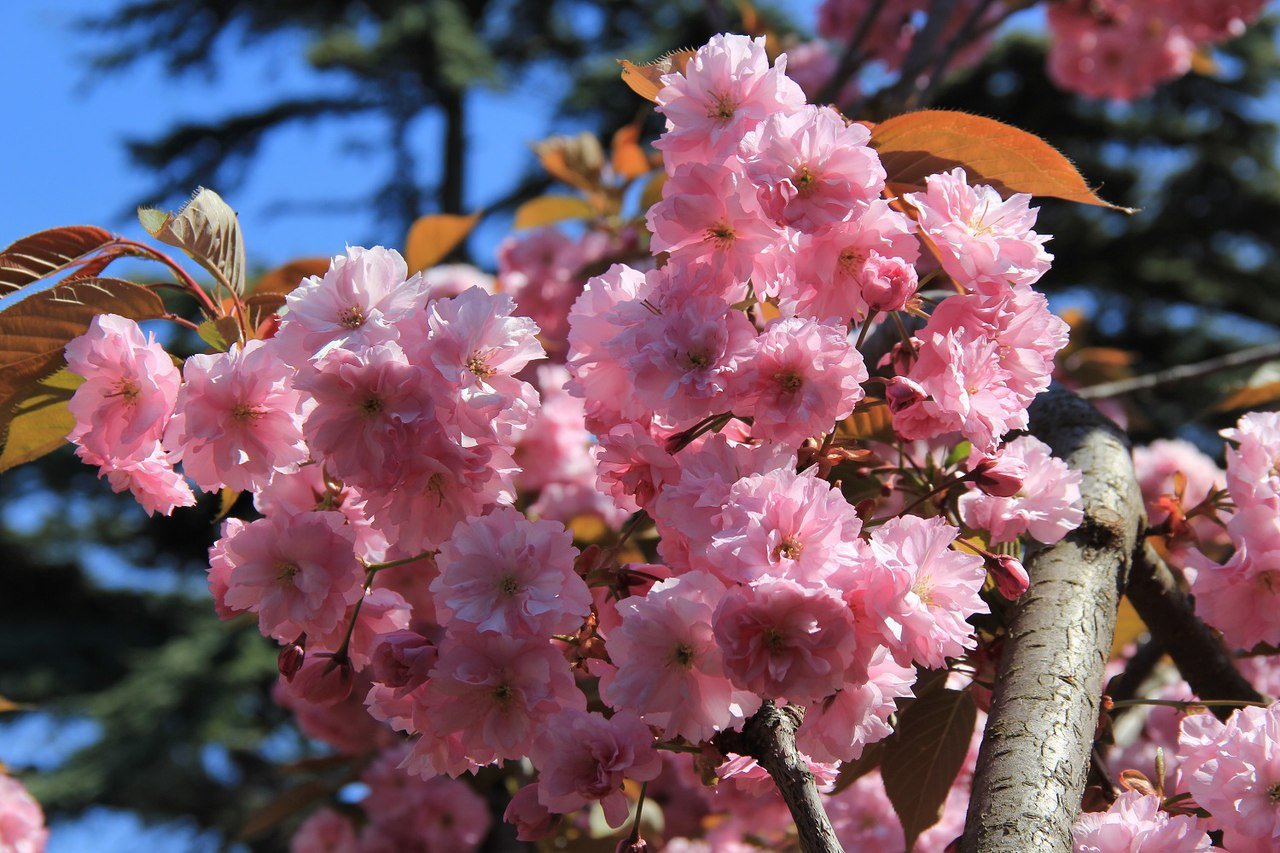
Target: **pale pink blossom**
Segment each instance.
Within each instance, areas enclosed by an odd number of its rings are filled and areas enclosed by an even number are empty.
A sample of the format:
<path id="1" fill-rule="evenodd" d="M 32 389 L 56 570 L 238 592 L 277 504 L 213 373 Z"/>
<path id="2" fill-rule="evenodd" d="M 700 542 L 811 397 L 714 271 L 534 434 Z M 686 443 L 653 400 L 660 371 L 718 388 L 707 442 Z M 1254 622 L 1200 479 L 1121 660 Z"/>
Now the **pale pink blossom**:
<path id="1" fill-rule="evenodd" d="M 352 625 L 348 642 L 348 655 L 356 669 L 364 670 L 370 663 L 381 636 L 408 628 L 411 620 L 411 606 L 398 592 L 385 588 L 367 590 L 358 602 L 359 610 L 352 604 L 333 630 L 324 634 L 316 634 L 308 637 L 308 649 L 337 650 L 347 636 L 348 625 Z"/>
<path id="2" fill-rule="evenodd" d="M 274 474 L 269 484 L 253 495 L 255 509 L 265 515 L 296 515 L 302 513 L 336 511 L 342 514 L 355 537 L 357 554 L 366 561 L 377 562 L 384 560 L 388 546 L 385 536 L 372 527 L 365 511 L 366 505 L 364 497 L 356 487 L 327 476 L 323 464 L 303 464 L 296 472 Z"/>
<path id="3" fill-rule="evenodd" d="M 786 236 L 764 211 L 757 200 L 755 187 L 745 175 L 726 166 L 713 166 L 699 163 L 682 166 L 663 184 L 663 200 L 650 207 L 645 217 L 652 236 L 651 251 L 669 253 L 672 259 L 681 263 L 704 263 L 726 276 L 744 282 L 751 278 L 761 282 L 768 278 L 767 250 L 785 241 Z"/>
<path id="4" fill-rule="evenodd" d="M 1185 480 L 1182 508 L 1188 511 L 1205 499 L 1211 490 L 1225 488 L 1226 483 L 1225 474 L 1214 461 L 1190 442 L 1180 439 L 1157 439 L 1148 445 L 1135 447 L 1133 451 L 1134 465 L 1150 524 L 1159 525 L 1169 517 L 1169 508 L 1163 504 L 1162 499 L 1175 493 L 1175 475 L 1181 473 Z M 1190 520 L 1192 530 L 1200 540 L 1211 540 L 1220 534 L 1221 529 L 1206 517 L 1197 517 Z"/>
<path id="5" fill-rule="evenodd" d="M 290 843 L 290 853 L 357 853 L 358 848 L 355 830 L 350 820 L 332 809 L 326 807 L 316 810 L 300 825 L 291 838 Z"/>
<path id="6" fill-rule="evenodd" d="M 407 751 L 403 746 L 383 752 L 362 774 L 362 781 L 369 787 L 369 794 L 359 803 L 369 820 L 361 835 L 360 850 L 381 853 L 396 853 L 407 850 L 452 851 L 467 853 L 478 849 L 488 834 L 492 821 L 485 799 L 464 782 L 442 777 L 427 779 L 416 778 L 400 768 Z"/>
<path id="7" fill-rule="evenodd" d="M 504 821 L 516 827 L 518 840 L 529 842 L 539 841 L 550 836 L 559 824 L 560 816 L 550 811 L 539 800 L 539 784 L 535 782 L 523 786 L 513 795 L 503 815 Z"/>
<path id="8" fill-rule="evenodd" d="M 234 565 L 226 552 L 226 544 L 234 539 L 248 523 L 239 518 L 229 517 L 223 522 L 220 533 L 220 537 L 209 550 L 209 567 L 207 573 L 208 584 L 213 600 L 215 612 L 222 621 L 230 620 L 244 610 L 230 607 L 226 604 L 225 597 L 230 585 L 230 578 Z"/>
<path id="9" fill-rule="evenodd" d="M 679 480 L 680 470 L 676 459 L 646 430 L 634 424 L 622 424 L 610 430 L 590 452 L 597 465 L 598 482 L 601 488 L 611 495 L 617 503 L 632 497 L 640 508 L 648 508 L 662 488 Z"/>
<path id="10" fill-rule="evenodd" d="M 1083 502 L 1080 491 L 1081 472 L 1070 469 L 1063 461 L 1053 456 L 1048 446 L 1033 436 L 1023 436 L 1005 444 L 1000 455 L 1023 462 L 1026 469 L 1020 489 L 1011 496 L 1001 497 L 984 493 L 977 489 L 968 491 L 959 498 L 959 510 L 966 525 L 988 531 L 993 543 L 1009 542 L 1026 532 L 1043 544 L 1055 544 L 1083 521 Z"/>
<path id="11" fill-rule="evenodd" d="M 732 587 L 722 599 L 713 617 L 713 633 L 723 653 L 725 671 L 736 685 L 771 699 L 784 697 L 789 701 L 806 704 L 832 694 L 844 684 L 846 672 L 855 659 L 857 644 L 851 611 L 831 589 L 807 587 L 787 578 L 768 578 L 747 586 Z"/>
<path id="12" fill-rule="evenodd" d="M 1208 714 L 1186 716 L 1181 725 L 1178 756 L 1183 775 L 1197 804 L 1206 809 L 1230 836 L 1237 836 L 1274 845 L 1280 842 L 1280 802 L 1276 795 L 1280 786 L 1280 702 L 1266 708 L 1246 707 L 1237 710 L 1225 724 Z"/>
<path id="13" fill-rule="evenodd" d="M 1028 206 L 1031 196 L 1020 192 L 1004 200 L 995 189 L 985 185 L 969 186 L 964 169 L 957 167 L 950 172 L 928 176 L 925 193 L 909 193 L 903 198 L 917 210 L 920 230 L 938 250 L 943 270 L 963 287 L 993 293 L 1010 286 L 1034 284 L 1048 269 L 1053 258 L 1043 248 L 1049 238 L 1033 231 L 1037 210 Z"/>
<path id="14" fill-rule="evenodd" d="M 479 765 L 506 759 L 517 759 L 527 755 L 533 741 L 556 712 L 567 709 L 584 710 L 586 703 L 561 652 L 547 640 L 467 632 L 447 637 L 440 649 L 440 658 L 427 686 L 421 729 L 439 738 L 456 732 L 467 757 Z"/>
<path id="15" fill-rule="evenodd" d="M 713 36 L 687 63 L 682 73 L 665 75 L 657 97 L 658 109 L 666 119 L 667 130 L 654 145 L 663 152 L 668 169 L 690 162 L 719 164 L 734 156 L 745 133 L 776 112 L 788 112 L 802 107 L 806 99 L 800 87 L 786 76 L 786 56 L 779 56 L 774 67 L 770 69 L 763 36 L 753 39 L 742 35 L 725 34 Z"/>
<path id="16" fill-rule="evenodd" d="M 790 45 L 787 50 L 787 75 L 801 87 L 810 102 L 818 103 L 823 93 L 838 69 L 839 59 L 824 39 L 814 39 Z M 862 94 L 857 75 L 846 79 L 833 101 L 842 106 L 857 102 Z"/>
<path id="17" fill-rule="evenodd" d="M 1226 480 L 1233 502 L 1240 508 L 1256 505 L 1266 506 L 1274 513 L 1280 514 L 1280 425 L 1280 412 L 1251 412 L 1241 417 L 1235 428 L 1223 430 L 1222 434 L 1229 442 L 1226 452 Z"/>
<path id="18" fill-rule="evenodd" d="M 0 772 L 0 848 L 8 853 L 43 853 L 49 833 L 44 826 L 44 816 L 40 805 L 17 779 Z"/>
<path id="19" fill-rule="evenodd" d="M 567 312 L 583 290 L 583 269 L 618 247 L 610 245 L 615 241 L 601 231 L 588 231 L 580 237 L 571 238 L 555 228 L 545 227 L 517 236 L 508 237 L 499 245 L 497 254 L 500 289 L 514 298 L 519 313 L 534 320 L 539 327 L 541 339 L 550 351 L 563 357 L 564 345 L 568 329 Z"/>
<path id="20" fill-rule="evenodd" d="M 370 677 L 377 684 L 381 684 L 394 690 L 397 696 L 403 696 L 415 690 L 425 683 L 437 660 L 437 648 L 429 638 L 415 630 L 399 629 L 379 635 L 372 651 Z"/>
<path id="21" fill-rule="evenodd" d="M 419 275 L 409 277 L 405 261 L 398 251 L 376 246 L 372 248 L 348 247 L 346 255 L 335 256 L 323 277 L 310 276 L 286 296 L 286 313 L 274 340 L 295 367 L 300 367 L 308 360 L 334 347 L 357 351 L 366 347 L 395 340 L 399 337 L 398 324 L 424 308 L 427 288 Z"/>
<path id="22" fill-rule="evenodd" d="M 765 213 L 776 222 L 806 232 L 813 232 L 854 215 L 856 202 L 869 202 L 879 197 L 885 181 L 885 171 L 873 149 L 869 147 L 870 131 L 860 123 L 849 124 L 831 107 L 804 106 L 792 112 L 776 112 L 743 138 L 741 154 L 746 174 L 758 188 L 758 198 Z"/>
<path id="23" fill-rule="evenodd" d="M 1269 507 L 1256 505 L 1243 507 L 1227 522 L 1228 531 L 1237 549 L 1226 562 L 1220 564 L 1194 549 L 1187 553 L 1185 571 L 1195 598 L 1196 612 L 1208 623 L 1222 632 L 1225 639 L 1232 647 L 1250 649 L 1259 643 L 1280 644 L 1280 569 L 1280 518 Z"/>
<path id="24" fill-rule="evenodd" d="M 1089 3 L 1076 0 L 1068 3 L 1055 4 L 1049 9 L 1048 24 L 1052 38 L 1047 63 L 1050 78 L 1062 88 L 1091 97 L 1130 100 L 1151 94 L 1159 84 L 1186 74 L 1191 68 L 1195 44 L 1184 30 L 1152 12 L 1159 7 L 1154 3 L 1109 3 L 1105 11 L 1095 15 Z M 1182 0 L 1167 5 L 1175 9 Z"/>
<path id="25" fill-rule="evenodd" d="M 804 720 L 797 734 L 797 747 L 815 759 L 828 761 L 853 761 L 859 758 L 867 745 L 881 740 L 893 732 L 888 718 L 897 711 L 894 700 L 911 695 L 916 678 L 916 669 L 897 663 L 883 645 L 874 651 L 867 669 L 867 681 L 847 684 L 836 693 L 807 707 Z"/>
<path id="26" fill-rule="evenodd" d="M 861 519 L 839 490 L 820 477 L 813 468 L 800 475 L 786 468 L 744 478 L 732 486 L 721 517 L 721 530 L 711 539 L 706 556 L 715 572 L 727 582 L 751 582 L 763 579 L 784 578 L 803 584 L 819 586 L 835 572 L 855 566 L 861 547 Z"/>
<path id="27" fill-rule="evenodd" d="M 225 559 L 232 565 L 223 599 L 227 608 L 257 612 L 263 634 L 288 643 L 304 633 L 321 635 L 333 630 L 349 607 L 360 598 L 364 573 L 355 559 L 352 540 L 344 530 L 338 513 L 314 513 L 287 519 L 281 523 L 271 519 L 260 519 L 228 532 L 229 536 L 222 544 Z"/>
<path id="28" fill-rule="evenodd" d="M 865 394 L 862 387 L 868 376 L 862 357 L 849 339 L 846 327 L 840 323 L 791 318 L 776 320 L 757 338 L 743 373 L 743 412 L 753 416 L 752 433 L 758 438 L 797 445 L 806 438 L 830 432 L 836 422 L 848 417 Z"/>
<path id="29" fill-rule="evenodd" d="M 1104 812 L 1087 812 L 1080 814 L 1072 828 L 1073 853 L 1121 853 L 1125 851 L 1159 850 L 1163 853 L 1195 853 L 1212 850 L 1212 845 L 1206 832 L 1198 826 L 1194 816 L 1170 814 L 1162 810 L 1159 796 L 1127 790 Z"/>
<path id="30" fill-rule="evenodd" d="M 965 620 L 971 616 L 989 611 L 979 594 L 987 574 L 981 556 L 949 548 L 960 532 L 941 519 L 905 516 L 889 520 L 873 531 L 866 559 L 860 570 L 865 581 L 852 597 L 859 614 L 880 630 L 883 640 L 903 663 L 909 660 L 929 668 L 944 667 L 947 657 L 955 657 L 976 646 L 972 627 Z"/>
<path id="31" fill-rule="evenodd" d="M 431 584 L 441 624 L 452 629 L 494 632 L 510 636 L 546 636 L 576 632 L 589 612 L 591 600 L 586 584 L 573 570 L 577 554 L 572 535 L 557 521 L 529 521 L 524 515 L 508 507 L 501 507 L 486 516 L 461 522 L 448 540 L 441 545 L 436 560 L 441 572 Z"/>
<path id="32" fill-rule="evenodd" d="M 606 647 L 614 667 L 605 670 L 600 681 L 601 696 L 612 708 L 637 712 L 645 722 L 662 730 L 667 738 L 683 737 L 693 743 L 708 740 L 718 732 L 738 725 L 760 705 L 757 696 L 734 687 L 725 676 L 721 650 L 716 644 L 711 625 L 714 610 L 726 587 L 706 572 L 693 572 L 655 584 L 645 595 L 627 597 L 615 604 L 622 622 L 608 632 Z"/>
<path id="33" fill-rule="evenodd" d="M 579 482 L 593 474 L 587 451 L 593 440 L 586 427 L 584 402 L 566 390 L 570 375 L 563 365 L 542 365 L 537 368 L 536 383 L 542 400 L 536 415 L 522 435 L 513 455 L 522 468 L 517 481 L 522 489 L 537 490 L 557 482 Z"/>
<path id="34" fill-rule="evenodd" d="M 532 746 L 530 757 L 539 772 L 538 800 L 551 811 L 565 813 L 595 802 L 600 802 L 607 823 L 614 828 L 622 826 L 628 816 L 628 800 L 622 789 L 624 779 L 643 782 L 655 778 L 662 768 L 649 727 L 630 711 L 620 711 L 607 719 L 599 714 L 566 709 L 552 717 Z"/>
<path id="35" fill-rule="evenodd" d="M 77 448 L 76 455 L 88 464 L 99 466 L 99 477 L 105 476 L 114 492 L 121 493 L 127 489 L 148 514 L 170 515 L 175 508 L 196 505 L 195 495 L 183 476 L 174 470 L 171 456 L 158 441 L 153 440 L 149 448 L 140 450 L 135 456 L 127 458 L 100 458 L 84 447 Z"/>
<path id="36" fill-rule="evenodd" d="M 276 349 L 257 339 L 242 346 L 234 343 L 228 352 L 211 355 L 197 354 L 188 358 L 183 368 L 184 382 L 178 394 L 176 411 L 165 432 L 164 443 L 171 455 L 182 460 L 184 473 L 206 491 L 222 489 L 258 490 L 267 484 L 275 471 L 290 471 L 309 457 L 302 433 L 304 400 L 292 385 L 294 370 L 278 358 Z"/>
<path id="37" fill-rule="evenodd" d="M 112 468 L 154 456 L 153 450 L 162 436 L 175 407 L 182 376 L 169 355 L 152 335 L 145 335 L 134 320 L 112 314 L 101 314 L 94 317 L 85 333 L 69 342 L 65 348 L 68 370 L 84 377 L 85 381 L 77 387 L 66 406 L 77 422 L 67 438 L 104 462 L 96 463 Z"/>

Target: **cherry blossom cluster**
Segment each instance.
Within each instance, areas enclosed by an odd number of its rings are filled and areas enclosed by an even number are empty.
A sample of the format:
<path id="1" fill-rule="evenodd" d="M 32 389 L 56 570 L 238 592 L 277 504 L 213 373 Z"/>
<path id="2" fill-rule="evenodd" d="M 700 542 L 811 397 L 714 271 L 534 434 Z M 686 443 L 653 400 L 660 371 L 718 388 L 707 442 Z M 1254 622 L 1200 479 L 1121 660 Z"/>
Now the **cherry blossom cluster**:
<path id="1" fill-rule="evenodd" d="M 48 837 L 43 812 L 39 804 L 18 780 L 0 770 L 0 850 L 11 851 L 15 853 L 43 853 Z"/>
<path id="2" fill-rule="evenodd" d="M 1047 387 L 1067 330 L 1033 286 L 1051 265 L 1029 198 L 971 184 L 961 168 L 929 177 L 919 191 L 894 198 L 865 127 L 807 101 L 780 56 L 771 66 L 761 38 L 717 35 L 659 90 L 665 184 L 641 234 L 534 232 L 503 244 L 496 280 L 463 266 L 411 274 L 395 250 L 352 248 L 291 292 L 275 333 L 176 364 L 133 320 L 105 314 L 66 349 L 69 367 L 85 379 L 72 399 L 78 453 L 149 510 L 167 514 L 202 492 L 252 492 L 257 518 L 228 518 L 210 554 L 209 585 L 222 618 L 248 618 L 280 645 L 278 698 L 308 735 L 368 764 L 364 823 L 322 810 L 299 830 L 300 850 L 323 839 L 335 849 L 394 849 L 404 837 L 439 838 L 441 849 L 474 849 L 488 827 L 475 794 L 456 778 L 494 764 L 522 768 L 506 817 L 528 841 L 586 821 L 594 808 L 611 828 L 626 823 L 638 783 L 669 813 L 669 838 L 701 836 L 703 817 L 720 813 L 715 844 L 785 843 L 789 817 L 763 767 L 714 744 L 769 701 L 808 708 L 797 741 L 853 840 L 885 798 L 875 774 L 843 793 L 833 791 L 838 767 L 891 734 L 898 701 L 912 698 L 921 670 L 947 670 L 985 703 L 977 672 L 991 669 L 976 622 L 1027 588 L 1022 546 L 1057 542 L 1081 522 L 1080 476 L 1025 430 L 1029 402 Z M 933 843 L 943 847 L 956 833 L 973 763 L 969 762 Z M 632 265 L 605 261 L 646 249 L 651 256 Z"/>
<path id="3" fill-rule="evenodd" d="M 1048 72 L 1056 85 L 1088 97 L 1130 100 L 1151 94 L 1157 86 L 1189 73 L 1198 53 L 1241 34 L 1246 26 L 1258 21 L 1266 5 L 1265 0 L 1068 0 L 1046 4 L 1049 37 Z M 807 41 L 790 49 L 795 77 L 813 98 L 826 89 L 839 66 L 839 56 L 854 39 L 859 65 L 874 61 L 890 72 L 900 71 L 915 39 L 942 4 L 921 0 L 825 0 L 818 8 L 818 34 L 829 41 Z M 1018 4 L 981 3 L 976 0 L 962 0 L 947 7 L 949 16 L 937 38 L 938 45 L 956 39 L 957 49 L 950 62 L 965 66 L 977 60 L 989 43 L 988 35 Z M 835 99 L 841 104 L 855 103 L 860 97 L 859 77 L 854 75 Z"/>

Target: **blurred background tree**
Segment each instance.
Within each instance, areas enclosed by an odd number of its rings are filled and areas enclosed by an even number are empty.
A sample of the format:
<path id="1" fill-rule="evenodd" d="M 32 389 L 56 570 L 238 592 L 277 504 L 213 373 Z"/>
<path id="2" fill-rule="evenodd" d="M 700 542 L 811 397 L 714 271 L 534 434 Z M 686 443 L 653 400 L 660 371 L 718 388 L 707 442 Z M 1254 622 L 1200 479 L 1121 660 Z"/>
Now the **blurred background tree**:
<path id="1" fill-rule="evenodd" d="M 46 807 L 65 849 L 114 849 L 104 835 L 84 833 L 86 809 L 105 806 L 168 829 L 147 843 L 151 849 L 215 848 L 235 838 L 249 820 L 296 780 L 295 768 L 322 766 L 322 758 L 268 698 L 276 667 L 273 650 L 249 623 L 218 623 L 204 587 L 205 552 L 216 536 L 217 498 L 168 519 L 147 520 L 132 500 L 111 494 L 67 449 L 0 478 L 0 696 L 37 709 L 0 718 L 0 740 L 15 768 L 36 767 L 23 778 Z M 178 124 L 129 143 L 130 156 L 156 175 L 144 201 L 170 204 L 199 184 L 212 184 L 234 199 L 235 180 L 272 134 L 295 125 L 338 124 L 374 114 L 383 132 L 365 143 L 394 153 L 372 198 L 332 200 L 376 207 L 381 243 L 399 246 L 409 223 L 424 212 L 465 212 L 468 186 L 491 164 L 476 162 L 469 138 L 502 130 L 479 124 L 469 109 L 472 93 L 549 69 L 573 81 L 560 111 L 562 128 L 609 135 L 642 113 L 618 81 L 615 57 L 649 58 L 743 24 L 737 4 L 648 0 L 560 0 L 537 4 L 504 0 L 128 0 L 107 7 L 86 26 L 112 46 L 93 60 L 95 69 L 122 70 L 134 61 L 161 59 L 174 75 L 218 73 L 218 45 L 232 38 L 273 50 L 275 33 L 302 33 L 306 62 L 332 82 L 323 96 L 282 96 L 265 106 Z M 1164 86 L 1155 97 L 1128 106 L 1089 101 L 1060 92 L 1045 78 L 1043 45 L 1022 26 L 939 90 L 935 105 L 987 114 L 1038 134 L 1067 152 L 1110 201 L 1143 209 L 1135 217 L 1045 200 L 1039 230 L 1053 234 L 1054 268 L 1043 283 L 1060 309 L 1072 309 L 1077 336 L 1067 368 L 1084 381 L 1157 369 L 1280 337 L 1280 268 L 1276 263 L 1280 176 L 1276 161 L 1280 66 L 1274 23 L 1253 28 L 1223 49 L 1215 67 Z M 1130 410 L 1142 436 L 1181 432 L 1203 438 L 1230 416 L 1210 411 L 1214 393 L 1235 376 L 1204 386 L 1139 395 Z M 546 185 L 530 157 L 522 180 L 482 204 L 499 217 Z M 428 116 L 440 122 L 439 142 L 426 149 L 415 144 L 409 130 Z M 250 839 L 253 849 L 282 849 L 289 835 L 280 827 Z M 760 19 L 782 37 L 791 31 L 785 13 L 761 8 Z M 439 180 L 429 186 L 414 179 L 425 159 L 434 159 Z"/>

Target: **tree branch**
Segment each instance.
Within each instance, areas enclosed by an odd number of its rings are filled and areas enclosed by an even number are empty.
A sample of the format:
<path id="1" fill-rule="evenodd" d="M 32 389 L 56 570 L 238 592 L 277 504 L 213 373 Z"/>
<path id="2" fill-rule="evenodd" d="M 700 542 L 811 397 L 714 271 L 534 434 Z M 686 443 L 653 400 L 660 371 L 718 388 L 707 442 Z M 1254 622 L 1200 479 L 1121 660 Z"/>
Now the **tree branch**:
<path id="1" fill-rule="evenodd" d="M 1280 359 L 1280 341 L 1231 353 L 1192 364 L 1182 365 L 1140 376 L 1100 384 L 1081 389 L 1078 393 L 1082 398 L 1090 400 L 1111 398 L 1170 385 L 1197 380 L 1221 372 Z"/>
<path id="2" fill-rule="evenodd" d="M 1073 393 L 1061 388 L 1040 396 L 1031 406 L 1031 430 L 1083 477 L 1084 522 L 1059 544 L 1036 551 L 1026 562 L 1032 585 L 1016 605 L 998 668 L 985 735 L 981 746 L 961 851 L 1070 851 L 1070 830 L 1080 806 L 1098 717 L 1103 672 L 1113 638 L 1118 604 L 1140 530 L 1145 526 L 1143 506 L 1124 432 Z"/>
<path id="3" fill-rule="evenodd" d="M 1215 633 L 1194 613 L 1192 601 L 1179 587 L 1175 576 L 1149 542 L 1143 541 L 1137 546 L 1127 594 L 1135 609 L 1151 631 L 1152 638 L 1163 645 L 1197 697 L 1208 700 L 1262 701 L 1262 697 L 1239 672 L 1229 651 Z M 1224 720 L 1236 709 L 1229 706 L 1211 706 L 1214 713 Z"/>
<path id="4" fill-rule="evenodd" d="M 822 803 L 812 774 L 796 748 L 795 735 L 803 719 L 803 709 L 792 706 L 778 708 L 772 701 L 765 701 L 759 710 L 744 724 L 742 732 L 724 731 L 713 740 L 722 751 L 751 756 L 771 775 L 790 811 L 797 828 L 801 853 L 843 853 Z"/>

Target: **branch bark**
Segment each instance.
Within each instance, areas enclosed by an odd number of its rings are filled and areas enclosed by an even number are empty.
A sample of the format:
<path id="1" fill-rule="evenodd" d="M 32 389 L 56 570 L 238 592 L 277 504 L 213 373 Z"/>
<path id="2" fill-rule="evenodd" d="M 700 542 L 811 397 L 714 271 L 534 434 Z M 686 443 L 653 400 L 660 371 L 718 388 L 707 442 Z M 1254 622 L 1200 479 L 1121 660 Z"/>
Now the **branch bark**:
<path id="1" fill-rule="evenodd" d="M 796 825 L 801 853 L 843 853 L 822 803 L 812 774 L 796 748 L 795 735 L 803 719 L 803 710 L 794 706 L 778 707 L 771 701 L 765 701 L 759 710 L 744 724 L 742 732 L 726 731 L 715 737 L 715 744 L 723 751 L 752 756 L 770 774 L 788 807 Z"/>
<path id="2" fill-rule="evenodd" d="M 1031 430 L 1083 477 L 1084 522 L 1059 544 L 1039 550 L 1027 560 L 1031 586 L 1016 605 L 997 673 L 984 740 L 981 744 L 961 852 L 966 853 L 1001 851 L 1070 851 L 1070 829 L 1080 808 L 1098 716 L 1103 672 L 1113 638 L 1118 604 L 1140 531 L 1146 523 L 1125 433 L 1078 396 L 1060 388 L 1039 396 L 1031 408 Z"/>
<path id="3" fill-rule="evenodd" d="M 1197 697 L 1206 700 L 1262 701 L 1262 697 L 1239 672 L 1229 651 L 1215 633 L 1194 613 L 1192 601 L 1179 586 L 1172 572 L 1149 542 L 1143 541 L 1136 547 L 1134 564 L 1127 591 L 1129 599 L 1157 642 L 1163 645 Z M 1210 706 L 1214 714 L 1225 720 L 1235 709 L 1228 706 Z"/>
<path id="4" fill-rule="evenodd" d="M 1280 359 L 1280 341 L 1247 349 L 1191 364 L 1180 365 L 1164 370 L 1139 376 L 1091 386 L 1080 390 L 1079 395 L 1090 400 L 1111 398 L 1172 385 L 1193 381 L 1226 371 L 1268 362 Z"/>

